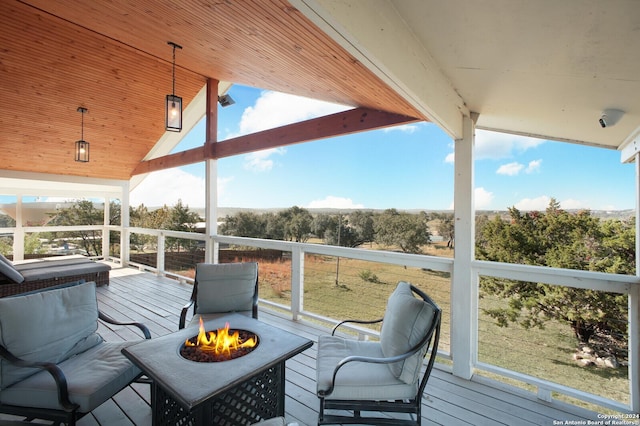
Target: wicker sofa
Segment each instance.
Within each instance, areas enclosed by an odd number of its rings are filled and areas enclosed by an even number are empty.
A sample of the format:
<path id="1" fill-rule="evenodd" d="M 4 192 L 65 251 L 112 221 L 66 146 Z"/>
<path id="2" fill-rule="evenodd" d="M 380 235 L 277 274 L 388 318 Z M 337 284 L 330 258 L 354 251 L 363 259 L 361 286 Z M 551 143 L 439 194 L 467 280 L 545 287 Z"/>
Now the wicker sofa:
<path id="1" fill-rule="evenodd" d="M 33 291 L 81 280 L 95 282 L 97 286 L 108 285 L 111 266 L 97 262 L 83 256 L 74 256 L 42 259 L 30 262 L 15 264 L 0 254 L 0 298 Z"/>

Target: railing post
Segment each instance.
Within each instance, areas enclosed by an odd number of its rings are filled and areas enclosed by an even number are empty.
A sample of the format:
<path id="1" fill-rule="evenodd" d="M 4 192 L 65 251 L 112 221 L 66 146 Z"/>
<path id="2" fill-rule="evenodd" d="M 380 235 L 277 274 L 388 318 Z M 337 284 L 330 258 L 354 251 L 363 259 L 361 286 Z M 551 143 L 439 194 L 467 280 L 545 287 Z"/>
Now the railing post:
<path id="1" fill-rule="evenodd" d="M 13 260 L 24 260 L 24 247 L 25 233 L 23 227 L 23 216 L 22 212 L 23 206 L 22 199 L 22 195 L 18 195 L 16 202 L 16 219 L 15 217 L 16 224 L 15 231 L 13 237 L 14 238 L 13 245 Z"/>
<path id="2" fill-rule="evenodd" d="M 303 310 L 303 298 L 304 260 L 304 251 L 301 246 L 295 244 L 292 250 L 291 277 L 291 311 L 293 320 L 298 320 L 300 312 Z"/>
<path id="3" fill-rule="evenodd" d="M 109 222 L 110 216 L 110 201 L 109 197 L 105 197 L 104 206 L 104 213 L 102 233 L 102 258 L 105 260 L 109 260 L 110 238 Z"/>
<path id="4" fill-rule="evenodd" d="M 157 259 L 156 261 L 157 265 L 156 276 L 163 276 L 165 273 L 165 237 L 164 233 L 160 232 L 157 239 Z"/>
<path id="5" fill-rule="evenodd" d="M 631 287 L 629 295 L 629 325 L 629 368 L 630 402 L 630 408 L 636 413 L 640 413 L 640 288 L 637 284 Z"/>

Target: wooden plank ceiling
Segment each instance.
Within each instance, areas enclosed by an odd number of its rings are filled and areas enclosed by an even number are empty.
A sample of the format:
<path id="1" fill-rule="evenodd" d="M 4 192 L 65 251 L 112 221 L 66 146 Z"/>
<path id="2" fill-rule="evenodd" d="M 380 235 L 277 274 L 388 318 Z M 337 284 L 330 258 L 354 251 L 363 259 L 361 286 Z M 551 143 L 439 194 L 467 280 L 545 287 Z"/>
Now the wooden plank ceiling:
<path id="1" fill-rule="evenodd" d="M 115 179 L 129 179 L 140 162 L 164 133 L 164 98 L 171 90 L 171 41 L 184 46 L 176 54 L 176 92 L 187 106 L 209 78 L 423 119 L 410 104 L 395 93 L 284 0 L 261 1 L 229 0 L 220 2 L 159 0 L 66 1 L 62 0 L 5 0 L 0 3 L 0 84 L 2 96 L 0 120 L 0 169 Z M 78 163 L 73 160 L 74 143 L 81 135 L 79 105 L 88 109 L 84 119 L 84 137 L 91 145 L 90 163 Z"/>

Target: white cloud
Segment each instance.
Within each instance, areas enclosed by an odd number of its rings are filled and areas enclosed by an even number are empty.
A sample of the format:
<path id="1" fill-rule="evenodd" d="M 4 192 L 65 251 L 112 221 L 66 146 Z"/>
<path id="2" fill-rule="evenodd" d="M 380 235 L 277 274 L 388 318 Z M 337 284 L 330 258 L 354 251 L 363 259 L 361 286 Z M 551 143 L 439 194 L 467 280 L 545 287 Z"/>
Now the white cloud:
<path id="1" fill-rule="evenodd" d="M 540 159 L 538 160 L 534 160 L 530 162 L 529 163 L 525 171 L 528 174 L 539 172 L 541 167 L 542 160 Z"/>
<path id="2" fill-rule="evenodd" d="M 519 174 L 524 168 L 524 165 L 520 163 L 516 162 L 512 162 L 512 163 L 505 164 L 499 167 L 496 173 L 500 175 L 514 176 Z"/>
<path id="3" fill-rule="evenodd" d="M 229 138 L 236 137 L 318 117 L 327 115 L 350 109 L 349 107 L 297 96 L 271 91 L 264 91 L 256 101 L 254 105 L 246 108 L 241 117 L 238 132 L 229 134 Z M 256 172 L 263 172 L 271 170 L 275 163 L 270 157 L 275 154 L 283 155 L 286 151 L 283 147 L 255 152 L 244 156 L 244 168 Z"/>
<path id="4" fill-rule="evenodd" d="M 455 153 L 453 152 L 449 154 L 445 157 L 445 163 L 447 163 L 454 164 L 455 160 Z"/>
<path id="5" fill-rule="evenodd" d="M 535 138 L 509 134 L 479 130 L 476 130 L 475 143 L 475 159 L 497 159 L 510 157 L 536 147 L 546 141 Z"/>
<path id="6" fill-rule="evenodd" d="M 482 187 L 475 188 L 474 197 L 475 209 L 480 210 L 484 209 L 489 208 L 494 197 L 493 193 L 486 190 Z"/>
<path id="7" fill-rule="evenodd" d="M 521 200 L 514 205 L 518 210 L 525 211 L 544 211 L 549 205 L 550 197 L 543 195 L 533 199 L 529 198 L 525 198 Z"/>
<path id="8" fill-rule="evenodd" d="M 579 200 L 571 199 L 566 199 L 568 200 L 561 201 L 560 204 L 561 208 L 565 210 L 583 209 L 587 209 L 589 208 L 585 202 Z M 548 203 L 545 207 L 545 210 L 547 206 L 548 208 Z"/>
<path id="9" fill-rule="evenodd" d="M 383 129 L 384 132 L 401 131 L 401 132 L 411 134 L 419 130 L 419 124 L 405 124 L 399 126 L 387 127 Z"/>
<path id="10" fill-rule="evenodd" d="M 272 169 L 274 165 L 274 161 L 270 157 L 275 154 L 282 155 L 286 152 L 286 148 L 275 148 L 255 152 L 245 155 L 243 159 L 244 161 L 243 166 L 245 170 L 249 170 L 255 172 L 263 172 L 268 171 Z"/>
<path id="11" fill-rule="evenodd" d="M 344 106 L 316 100 L 282 93 L 269 91 L 261 92 L 260 97 L 256 100 L 255 105 L 245 109 L 240 121 L 238 133 L 232 136 L 239 136 L 313 118 L 331 114 L 350 109 L 352 108 Z"/>
<path id="12" fill-rule="evenodd" d="M 315 200 L 311 202 L 307 205 L 307 208 L 327 208 L 350 209 L 359 209 L 365 207 L 361 204 L 357 204 L 353 202 L 350 198 L 345 198 L 332 196 L 328 196 L 323 199 L 319 200 Z"/>
<path id="13" fill-rule="evenodd" d="M 179 199 L 183 204 L 193 208 L 205 206 L 205 189 L 206 191 L 205 179 L 186 172 L 178 168 L 174 168 L 151 173 L 135 188 L 131 191 L 130 198 L 130 205 L 135 206 L 142 204 L 148 207 L 160 207 L 164 205 L 171 206 L 175 205 Z M 233 177 L 218 179 L 217 188 L 219 196 L 223 194 L 228 183 L 232 181 Z"/>
<path id="14" fill-rule="evenodd" d="M 544 211 L 548 208 L 551 197 L 544 195 L 534 198 L 524 198 L 515 204 L 516 208 L 523 211 Z M 567 199 L 560 202 L 560 208 L 566 210 L 588 209 L 592 208 L 585 202 L 581 200 L 571 199 Z"/>

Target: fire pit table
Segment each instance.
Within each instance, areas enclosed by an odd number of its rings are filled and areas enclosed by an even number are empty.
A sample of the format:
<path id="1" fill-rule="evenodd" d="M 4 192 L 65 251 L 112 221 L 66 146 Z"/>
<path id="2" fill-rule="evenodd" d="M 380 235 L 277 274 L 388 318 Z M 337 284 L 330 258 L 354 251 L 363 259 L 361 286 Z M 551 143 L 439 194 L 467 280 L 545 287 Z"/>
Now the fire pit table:
<path id="1" fill-rule="evenodd" d="M 254 423 L 264 419 L 284 415 L 285 375 L 285 361 L 312 346 L 312 341 L 248 317 L 237 314 L 229 314 L 203 324 L 205 331 L 214 331 L 225 328 L 227 322 L 231 329 L 247 331 L 257 336 L 258 344 L 252 351 L 241 357 L 218 362 L 198 362 L 184 358 L 180 353 L 186 341 L 198 335 L 199 329 L 193 326 L 171 334 L 138 343 L 123 349 L 123 353 L 151 379 L 152 417 L 153 425 L 240 425 Z"/>

